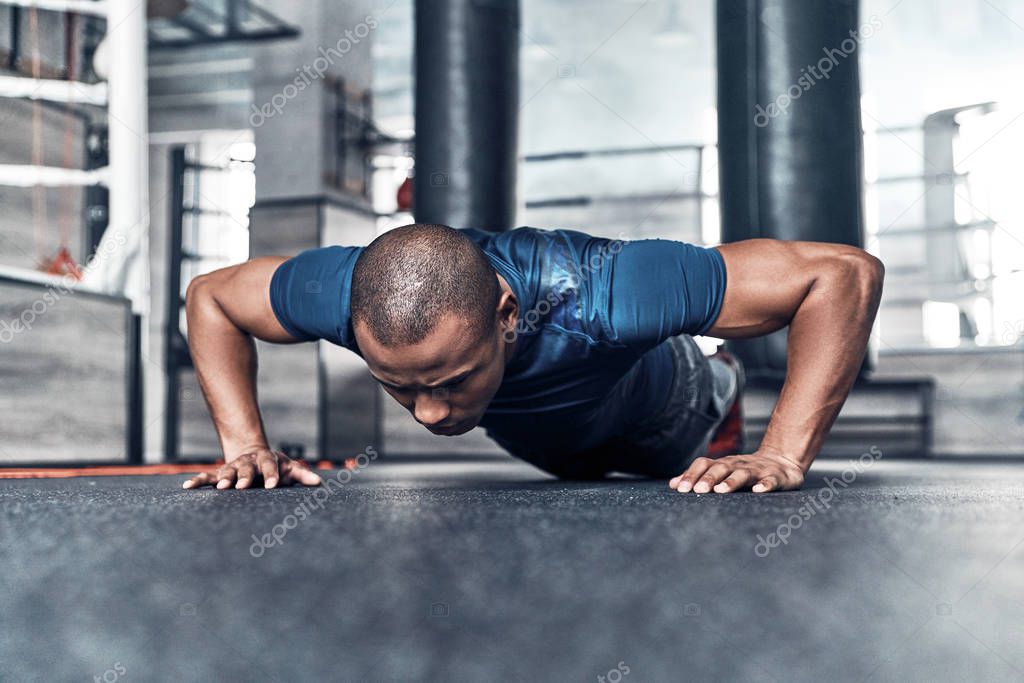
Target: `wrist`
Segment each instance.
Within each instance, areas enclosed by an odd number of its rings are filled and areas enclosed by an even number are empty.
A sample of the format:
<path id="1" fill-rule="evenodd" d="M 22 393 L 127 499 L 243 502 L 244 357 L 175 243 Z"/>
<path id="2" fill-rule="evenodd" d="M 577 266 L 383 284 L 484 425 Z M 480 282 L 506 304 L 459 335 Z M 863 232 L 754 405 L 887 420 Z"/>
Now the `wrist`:
<path id="1" fill-rule="evenodd" d="M 763 456 L 786 461 L 796 466 L 806 475 L 814 459 L 816 454 L 805 451 L 802 452 L 782 447 L 769 443 L 762 442 L 761 446 L 758 448 L 757 453 Z"/>
<path id="2" fill-rule="evenodd" d="M 266 440 L 254 440 L 256 441 L 241 442 L 233 444 L 223 444 L 222 448 L 225 458 L 225 462 L 230 462 L 245 454 L 261 450 L 271 450 Z"/>

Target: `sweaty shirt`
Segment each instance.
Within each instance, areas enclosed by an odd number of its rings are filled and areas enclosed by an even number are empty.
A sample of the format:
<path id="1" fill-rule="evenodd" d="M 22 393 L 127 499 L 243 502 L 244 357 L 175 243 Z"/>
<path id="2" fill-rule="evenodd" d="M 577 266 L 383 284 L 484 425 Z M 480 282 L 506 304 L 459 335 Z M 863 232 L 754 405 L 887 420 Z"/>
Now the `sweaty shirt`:
<path id="1" fill-rule="evenodd" d="M 718 250 L 670 240 L 611 240 L 569 230 L 546 230 L 524 227 L 497 234 L 468 228 L 461 231 L 479 245 L 497 272 L 506 279 L 518 299 L 520 310 L 515 353 L 505 369 L 504 379 L 480 423 L 490 437 L 511 453 L 523 458 L 550 453 L 570 453 L 594 447 L 611 437 L 627 434 L 631 426 L 661 409 L 666 403 L 674 372 L 670 349 L 661 342 L 677 334 L 703 335 L 717 320 L 726 288 L 726 270 Z M 272 277 L 269 294 L 273 311 L 284 329 L 300 340 L 323 339 L 361 354 L 354 337 L 350 316 L 350 292 L 353 269 L 362 247 L 333 246 L 307 250 L 281 264 Z M 632 376 L 634 400 L 626 404 L 604 400 L 616 383 L 637 363 L 642 364 Z"/>

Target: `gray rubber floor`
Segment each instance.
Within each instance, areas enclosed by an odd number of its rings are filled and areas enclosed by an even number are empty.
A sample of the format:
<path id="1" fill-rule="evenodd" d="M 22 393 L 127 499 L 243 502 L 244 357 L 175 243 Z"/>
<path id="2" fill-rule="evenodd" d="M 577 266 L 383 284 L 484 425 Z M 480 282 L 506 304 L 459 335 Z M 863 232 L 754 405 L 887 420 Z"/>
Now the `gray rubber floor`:
<path id="1" fill-rule="evenodd" d="M 774 494 L 677 494 L 660 481 L 558 482 L 518 463 L 404 464 L 373 462 L 314 505 L 311 490 L 183 491 L 180 476 L 0 481 L 0 681 L 374 681 L 407 680 L 465 681 L 1024 681 L 1024 467 L 1010 464 L 879 462 L 859 469 L 846 462 L 818 462 L 803 491 Z"/>

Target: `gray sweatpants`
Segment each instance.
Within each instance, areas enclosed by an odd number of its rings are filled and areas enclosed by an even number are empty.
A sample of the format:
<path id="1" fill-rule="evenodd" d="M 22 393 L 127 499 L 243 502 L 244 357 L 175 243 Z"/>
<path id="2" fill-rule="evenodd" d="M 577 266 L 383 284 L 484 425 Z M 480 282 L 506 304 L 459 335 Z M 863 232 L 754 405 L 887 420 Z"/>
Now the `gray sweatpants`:
<path id="1" fill-rule="evenodd" d="M 560 457 L 544 463 L 544 468 L 557 476 L 568 479 L 597 479 L 614 472 L 661 478 L 670 478 L 682 473 L 691 462 L 705 453 L 717 427 L 722 422 L 742 388 L 743 376 L 727 364 L 716 358 L 706 358 L 690 335 L 680 335 L 666 341 L 673 353 L 675 373 L 668 402 L 660 412 L 647 418 L 628 433 L 614 438 L 594 448 Z M 628 389 L 634 385 L 627 374 L 611 392 L 608 401 L 629 401 Z"/>

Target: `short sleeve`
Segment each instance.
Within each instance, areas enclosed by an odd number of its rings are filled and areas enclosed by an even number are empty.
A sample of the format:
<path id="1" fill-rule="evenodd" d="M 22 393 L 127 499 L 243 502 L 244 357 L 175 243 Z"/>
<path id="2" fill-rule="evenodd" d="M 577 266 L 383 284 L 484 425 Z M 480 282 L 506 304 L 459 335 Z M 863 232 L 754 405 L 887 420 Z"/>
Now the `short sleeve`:
<path id="1" fill-rule="evenodd" d="M 350 296 L 352 273 L 362 247 L 332 246 L 307 250 L 281 264 L 273 274 L 270 286 L 270 301 L 273 312 L 284 329 L 297 339 L 308 341 L 322 339 L 357 351 L 351 329 L 350 312 Z"/>
<path id="2" fill-rule="evenodd" d="M 655 239 L 625 242 L 615 258 L 611 278 L 609 316 L 611 331 L 616 340 L 629 346 L 652 347 L 670 337 L 682 334 L 701 335 L 714 325 L 720 311 L 726 286 L 726 272 L 723 258 L 717 250 L 676 241 Z"/>

